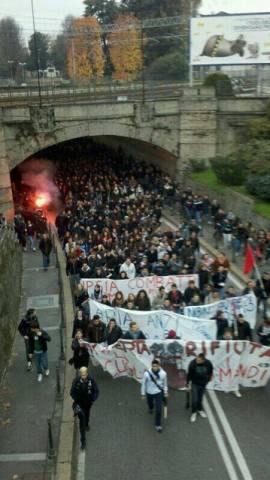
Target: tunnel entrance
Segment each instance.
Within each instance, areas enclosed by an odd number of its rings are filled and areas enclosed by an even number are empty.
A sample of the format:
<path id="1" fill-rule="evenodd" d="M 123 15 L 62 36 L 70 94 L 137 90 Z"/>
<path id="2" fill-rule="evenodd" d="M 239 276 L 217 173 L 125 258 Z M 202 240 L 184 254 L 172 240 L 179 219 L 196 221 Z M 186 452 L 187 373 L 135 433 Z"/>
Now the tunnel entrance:
<path id="1" fill-rule="evenodd" d="M 63 204 L 63 195 L 56 186 L 57 180 L 57 172 L 68 165 L 67 160 L 74 162 L 76 158 L 76 168 L 80 169 L 80 162 L 87 158 L 89 162 L 89 169 L 91 169 L 91 164 L 97 152 L 103 151 L 107 158 L 108 169 L 110 166 L 110 157 L 117 158 L 125 157 L 131 166 L 138 161 L 171 175 L 175 172 L 176 164 L 176 158 L 167 151 L 148 143 L 123 137 L 109 136 L 98 136 L 94 137 L 83 137 L 59 143 L 42 150 L 25 160 L 11 171 L 11 178 L 14 206 L 15 211 L 25 212 L 26 216 L 31 216 L 32 212 L 42 218 L 49 218 L 52 223 Z M 117 161 L 113 166 L 117 175 Z M 73 173 L 76 177 L 76 169 Z"/>

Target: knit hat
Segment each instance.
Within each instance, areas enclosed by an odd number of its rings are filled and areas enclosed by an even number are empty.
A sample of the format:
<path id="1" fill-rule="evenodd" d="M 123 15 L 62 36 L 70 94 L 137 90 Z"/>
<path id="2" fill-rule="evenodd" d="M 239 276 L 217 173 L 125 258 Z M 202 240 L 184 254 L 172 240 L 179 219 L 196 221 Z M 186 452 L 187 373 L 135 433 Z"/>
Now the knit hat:
<path id="1" fill-rule="evenodd" d="M 176 331 L 172 330 L 171 329 L 168 333 L 168 338 L 175 338 L 176 336 Z"/>

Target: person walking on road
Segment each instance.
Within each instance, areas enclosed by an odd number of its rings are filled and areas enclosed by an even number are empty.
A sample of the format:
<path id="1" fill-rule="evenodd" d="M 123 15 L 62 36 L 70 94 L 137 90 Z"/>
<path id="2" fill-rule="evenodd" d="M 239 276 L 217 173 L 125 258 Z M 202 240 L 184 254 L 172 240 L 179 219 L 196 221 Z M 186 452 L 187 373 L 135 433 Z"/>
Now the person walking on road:
<path id="1" fill-rule="evenodd" d="M 202 418 L 206 418 L 207 416 L 203 409 L 202 404 L 203 397 L 207 383 L 210 381 L 213 371 L 213 366 L 211 362 L 207 359 L 206 359 L 204 354 L 200 352 L 195 359 L 190 362 L 188 370 L 187 379 L 187 388 L 190 388 L 190 382 L 191 384 L 191 397 L 192 411 L 190 419 L 192 423 L 196 421 L 197 415 L 197 411 Z"/>
<path id="2" fill-rule="evenodd" d="M 52 249 L 52 243 L 47 233 L 46 233 L 44 234 L 43 234 L 42 238 L 39 244 L 39 249 L 41 250 L 43 258 L 43 267 L 45 271 L 47 270 L 50 264 L 50 256 Z"/>
<path id="3" fill-rule="evenodd" d="M 90 430 L 89 423 L 90 411 L 93 404 L 97 399 L 99 395 L 99 390 L 97 385 L 94 379 L 90 376 L 87 367 L 81 367 L 79 371 L 79 377 L 76 377 L 73 382 L 71 387 L 70 394 L 74 402 L 73 404 L 74 416 L 78 415 L 79 420 L 81 443 L 81 449 L 84 450 L 86 446 L 86 431 Z"/>
<path id="4" fill-rule="evenodd" d="M 21 336 L 24 338 L 26 355 L 27 365 L 27 369 L 29 372 L 32 368 L 32 357 L 28 355 L 30 354 L 29 347 L 29 337 L 31 332 L 31 328 L 32 326 L 37 324 L 39 328 L 39 324 L 35 309 L 31 308 L 26 311 L 27 312 L 25 316 L 21 321 L 18 327 L 18 330 Z"/>
<path id="5" fill-rule="evenodd" d="M 36 364 L 38 378 L 37 376 L 37 381 L 41 382 L 43 377 L 43 372 L 47 377 L 49 374 L 48 362 L 47 347 L 47 342 L 51 341 L 51 339 L 47 332 L 41 329 L 37 323 L 31 326 L 29 338 L 29 357 L 32 358 L 34 354 L 34 360 Z"/>
<path id="6" fill-rule="evenodd" d="M 164 397 L 167 398 L 168 394 L 167 377 L 167 373 L 162 369 L 158 360 L 153 360 L 151 369 L 147 370 L 144 374 L 142 383 L 141 387 L 141 391 L 142 399 L 146 398 L 149 411 L 150 414 L 152 414 L 154 410 L 154 404 L 155 406 L 155 428 L 160 434 L 162 431 L 161 421 L 162 413 L 162 405 L 164 401 Z"/>

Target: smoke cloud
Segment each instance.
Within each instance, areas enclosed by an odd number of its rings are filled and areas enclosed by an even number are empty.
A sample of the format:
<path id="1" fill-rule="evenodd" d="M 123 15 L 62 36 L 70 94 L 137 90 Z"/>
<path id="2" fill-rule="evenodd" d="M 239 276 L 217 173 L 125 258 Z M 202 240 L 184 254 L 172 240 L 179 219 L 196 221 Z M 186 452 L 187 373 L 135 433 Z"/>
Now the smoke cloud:
<path id="1" fill-rule="evenodd" d="M 19 169 L 22 176 L 22 182 L 27 185 L 35 189 L 36 195 L 41 195 L 46 199 L 47 203 L 53 204 L 56 211 L 61 207 L 60 193 L 58 188 L 54 182 L 54 178 L 56 171 L 56 167 L 51 161 L 43 159 L 29 159 L 20 165 Z"/>

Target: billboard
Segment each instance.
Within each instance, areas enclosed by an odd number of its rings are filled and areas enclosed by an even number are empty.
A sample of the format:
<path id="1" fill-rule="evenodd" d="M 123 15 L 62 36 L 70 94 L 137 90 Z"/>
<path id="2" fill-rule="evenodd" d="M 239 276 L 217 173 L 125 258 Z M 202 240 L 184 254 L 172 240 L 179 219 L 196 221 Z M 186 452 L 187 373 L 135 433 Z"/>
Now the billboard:
<path id="1" fill-rule="evenodd" d="M 261 14 L 248 14 L 196 17 L 191 19 L 190 42 L 190 61 L 191 65 L 231 65 L 266 64 L 270 63 L 270 13 L 263 13 Z"/>

